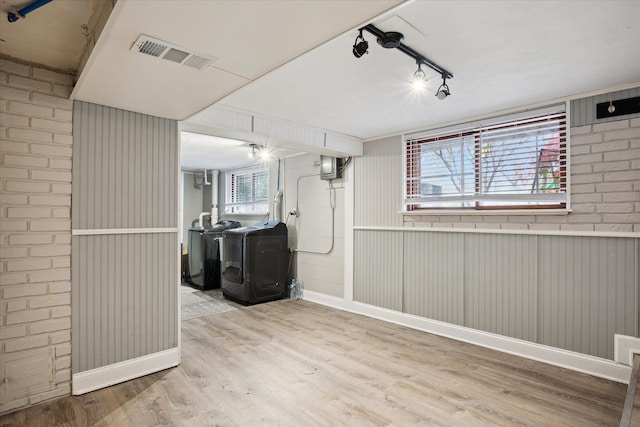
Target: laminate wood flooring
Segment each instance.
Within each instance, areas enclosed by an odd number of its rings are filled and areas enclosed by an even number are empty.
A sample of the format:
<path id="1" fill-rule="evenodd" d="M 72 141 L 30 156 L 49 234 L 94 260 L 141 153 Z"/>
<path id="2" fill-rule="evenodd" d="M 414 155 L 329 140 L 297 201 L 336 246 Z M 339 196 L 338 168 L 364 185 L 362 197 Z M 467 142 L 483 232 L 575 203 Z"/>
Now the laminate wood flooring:
<path id="1" fill-rule="evenodd" d="M 181 320 L 183 321 L 214 314 L 219 314 L 224 312 L 237 310 L 225 300 L 220 289 L 202 290 L 195 289 L 187 285 L 183 284 L 180 288 L 181 296 Z"/>
<path id="2" fill-rule="evenodd" d="M 182 322 L 182 364 L 178 367 L 80 396 L 72 396 L 0 417 L 1 426 L 261 426 L 432 426 L 618 426 L 627 389 L 624 385 L 425 333 L 389 323 L 303 301 L 282 300 Z"/>

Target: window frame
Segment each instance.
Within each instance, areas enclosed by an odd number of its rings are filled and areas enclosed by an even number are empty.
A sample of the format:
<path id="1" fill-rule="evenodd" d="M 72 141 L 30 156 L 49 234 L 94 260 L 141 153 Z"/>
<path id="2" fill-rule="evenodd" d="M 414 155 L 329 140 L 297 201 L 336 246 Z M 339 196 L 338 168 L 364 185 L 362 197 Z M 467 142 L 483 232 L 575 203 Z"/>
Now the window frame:
<path id="1" fill-rule="evenodd" d="M 224 213 L 236 215 L 266 215 L 269 211 L 269 187 L 270 171 L 268 166 L 264 165 L 255 166 L 230 170 L 225 171 L 225 202 Z M 234 201 L 235 192 L 233 187 L 237 185 L 237 177 L 251 175 L 251 196 L 250 200 L 243 202 Z M 265 198 L 256 198 L 256 181 L 255 176 L 259 174 L 264 174 L 266 178 L 267 194 Z"/>
<path id="2" fill-rule="evenodd" d="M 407 135 L 403 139 L 404 172 L 403 181 L 403 213 L 436 213 L 448 211 L 459 214 L 486 213 L 508 211 L 522 211 L 529 210 L 542 212 L 551 211 L 569 211 L 570 194 L 569 177 L 569 124 L 566 104 L 562 104 L 526 112 L 489 118 L 482 121 L 455 125 L 447 128 Z M 517 191 L 505 195 L 503 204 L 493 205 L 483 204 L 483 200 L 490 200 L 494 203 L 501 198 L 481 191 L 482 171 L 481 167 L 483 143 L 482 135 L 498 130 L 523 128 L 527 125 L 543 124 L 552 120 L 555 115 L 558 121 L 558 162 L 559 168 L 558 191 L 547 199 L 558 199 L 557 202 L 511 204 L 518 199 Z M 420 193 L 422 175 L 420 162 L 422 158 L 420 147 L 424 144 L 440 143 L 449 139 L 459 139 L 473 137 L 473 171 L 474 192 L 471 197 L 464 192 L 452 196 L 428 197 Z M 473 206 L 424 206 L 424 204 L 447 201 L 456 202 L 465 200 L 473 202 Z M 548 197 L 540 196 L 541 202 Z M 461 140 L 462 147 L 467 143 Z M 465 175 L 461 172 L 462 182 Z M 464 157 L 463 148 L 460 157 Z"/>

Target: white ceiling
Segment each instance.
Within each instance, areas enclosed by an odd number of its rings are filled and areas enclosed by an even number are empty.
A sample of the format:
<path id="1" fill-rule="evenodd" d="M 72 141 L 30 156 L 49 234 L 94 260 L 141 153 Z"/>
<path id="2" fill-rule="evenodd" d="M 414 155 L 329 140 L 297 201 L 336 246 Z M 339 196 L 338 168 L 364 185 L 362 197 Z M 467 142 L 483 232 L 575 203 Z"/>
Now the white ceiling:
<path id="1" fill-rule="evenodd" d="M 173 0 L 151 1 L 120 1 L 116 4 L 72 95 L 76 99 L 167 118 L 182 120 L 274 69 L 394 6 L 400 0 L 360 1 L 325 0 L 319 1 L 256 0 L 252 1 L 187 1 Z M 141 33 L 218 59 L 213 66 L 203 72 L 153 57 L 133 53 L 129 50 Z"/>
<path id="2" fill-rule="evenodd" d="M 367 139 L 454 122 L 589 91 L 619 87 L 640 82 L 640 1 L 418 1 L 402 3 L 398 0 L 378 1 L 356 0 L 274 1 L 118 0 L 74 91 L 73 98 L 162 117 L 185 119 L 211 105 L 215 105 Z M 84 34 L 76 28 L 89 19 L 97 0 L 56 0 L 32 13 L 25 21 L 0 26 L 1 54 L 59 69 L 75 68 L 84 47 Z M 448 83 L 453 95 L 441 102 L 432 96 L 440 82 L 436 73 L 429 72 L 430 86 L 424 94 L 411 93 L 408 82 L 416 67 L 414 61 L 397 50 L 383 50 L 367 32 L 371 52 L 358 60 L 350 54 L 357 28 L 371 22 L 385 31 L 402 31 L 406 44 L 455 74 Z M 141 33 L 219 58 L 208 71 L 200 72 L 166 61 L 135 54 L 128 50 Z M 32 1 L 0 0 L 4 12 L 10 6 L 22 7 Z"/>
<path id="3" fill-rule="evenodd" d="M 585 92 L 640 81 L 640 1 L 516 1 L 416 1 L 401 8 L 392 16 L 373 21 L 382 31 L 401 31 L 405 36 L 404 43 L 453 73 L 454 78 L 447 82 L 453 94 L 442 102 L 433 95 L 441 82 L 439 75 L 431 71 L 427 93 L 417 94 L 412 92 L 408 83 L 416 68 L 414 60 L 395 49 L 387 50 L 376 44 L 374 37 L 365 32 L 365 37 L 369 42 L 369 53 L 357 60 L 350 51 L 358 31 L 350 31 L 224 98 L 217 104 L 327 129 L 366 139 L 418 129 Z"/>

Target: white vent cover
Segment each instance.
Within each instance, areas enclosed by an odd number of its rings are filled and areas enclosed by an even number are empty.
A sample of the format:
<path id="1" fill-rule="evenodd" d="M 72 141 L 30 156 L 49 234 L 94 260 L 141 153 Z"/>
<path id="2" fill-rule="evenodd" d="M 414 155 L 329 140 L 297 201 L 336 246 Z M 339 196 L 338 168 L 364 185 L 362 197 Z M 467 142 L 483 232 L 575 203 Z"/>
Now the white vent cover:
<path id="1" fill-rule="evenodd" d="M 131 47 L 132 52 L 156 57 L 180 64 L 193 69 L 204 71 L 217 60 L 217 58 L 196 52 L 176 45 L 141 34 Z"/>

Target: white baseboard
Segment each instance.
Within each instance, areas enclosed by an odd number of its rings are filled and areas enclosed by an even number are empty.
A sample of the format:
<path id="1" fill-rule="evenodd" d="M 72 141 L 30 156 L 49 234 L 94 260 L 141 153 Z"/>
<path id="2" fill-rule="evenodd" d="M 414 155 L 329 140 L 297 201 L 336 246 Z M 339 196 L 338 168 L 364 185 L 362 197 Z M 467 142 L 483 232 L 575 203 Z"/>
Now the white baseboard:
<path id="1" fill-rule="evenodd" d="M 438 321 L 357 302 L 353 302 L 352 306 L 348 308 L 343 299 L 325 295 L 315 292 L 305 291 L 305 299 L 317 303 L 339 309 L 387 321 L 437 335 L 526 358 L 588 374 L 598 377 L 622 383 L 628 384 L 631 373 L 631 366 L 609 360 L 535 343 L 486 332 Z"/>
<path id="2" fill-rule="evenodd" d="M 180 364 L 180 352 L 178 347 L 113 364 L 72 375 L 72 395 L 78 395 L 86 393 L 126 381 L 176 366 Z"/>
<path id="3" fill-rule="evenodd" d="M 614 360 L 618 363 L 624 364 L 629 366 L 633 366 L 633 358 L 634 354 L 640 354 L 640 338 L 618 334 L 614 334 Z"/>
<path id="4" fill-rule="evenodd" d="M 328 295 L 312 291 L 304 290 L 303 299 L 323 305 L 343 310 L 350 311 L 346 306 L 345 301 L 343 298 Z"/>

